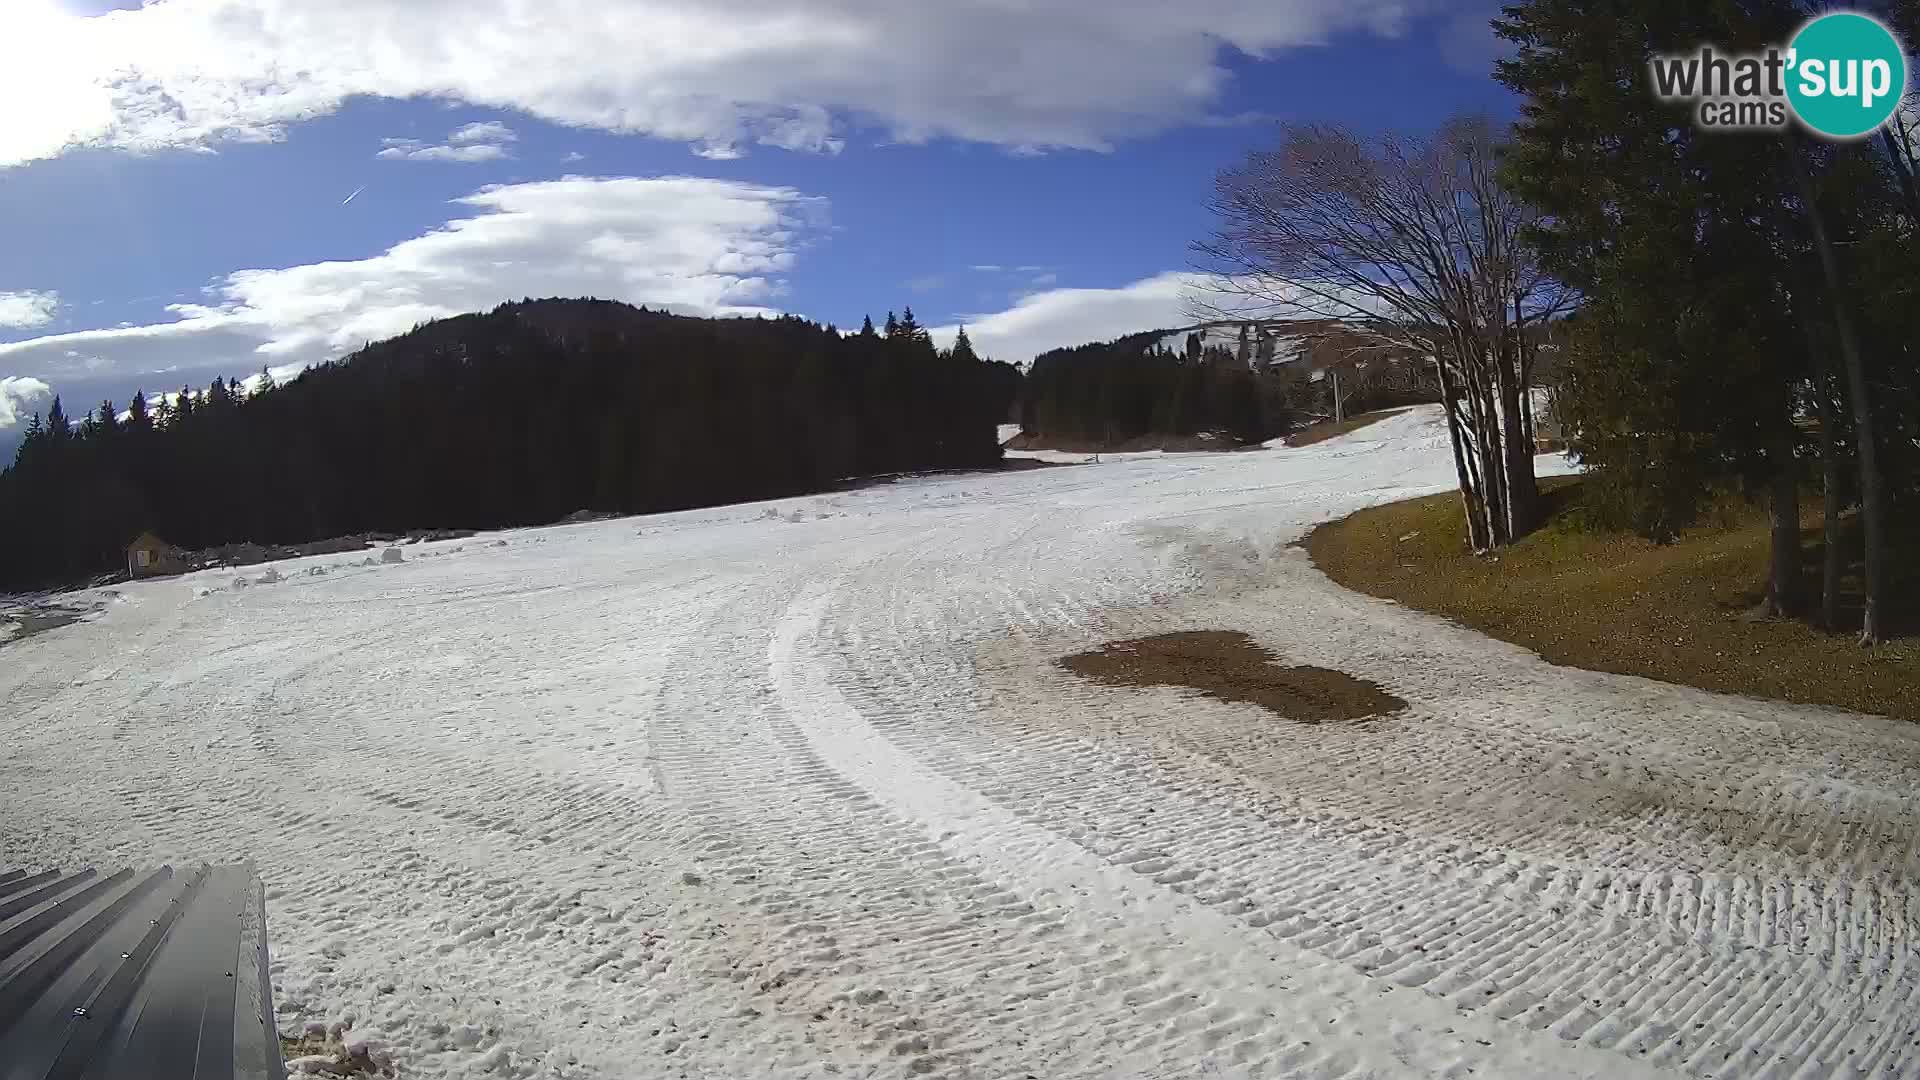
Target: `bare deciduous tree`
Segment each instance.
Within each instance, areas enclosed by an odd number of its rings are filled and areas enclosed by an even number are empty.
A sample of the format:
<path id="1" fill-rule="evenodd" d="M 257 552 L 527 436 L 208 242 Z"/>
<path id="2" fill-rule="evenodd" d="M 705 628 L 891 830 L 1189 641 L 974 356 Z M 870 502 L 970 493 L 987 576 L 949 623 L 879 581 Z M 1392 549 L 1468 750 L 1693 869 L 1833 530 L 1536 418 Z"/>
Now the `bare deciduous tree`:
<path id="1" fill-rule="evenodd" d="M 1220 221 L 1215 236 L 1194 246 L 1211 283 L 1203 304 L 1223 313 L 1288 312 L 1301 317 L 1341 320 L 1342 330 L 1434 358 L 1473 549 L 1509 544 L 1535 526 L 1539 511 L 1533 469 L 1530 381 L 1541 328 L 1570 305 L 1569 291 L 1541 269 L 1521 238 L 1534 213 L 1502 189 L 1496 175 L 1498 138 L 1485 118 L 1452 119 L 1431 136 L 1361 138 L 1339 127 L 1289 126 L 1277 150 L 1252 153 L 1244 164 L 1219 174 L 1212 208 Z"/>

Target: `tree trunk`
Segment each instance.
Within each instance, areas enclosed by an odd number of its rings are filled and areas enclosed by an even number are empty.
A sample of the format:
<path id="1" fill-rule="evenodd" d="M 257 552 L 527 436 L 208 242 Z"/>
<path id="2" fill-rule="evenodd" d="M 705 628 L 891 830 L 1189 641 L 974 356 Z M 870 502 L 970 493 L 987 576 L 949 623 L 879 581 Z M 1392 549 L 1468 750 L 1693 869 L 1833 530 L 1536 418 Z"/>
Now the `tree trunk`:
<path id="1" fill-rule="evenodd" d="M 1797 143 L 1787 143 L 1786 152 L 1801 196 L 1835 320 L 1853 414 L 1859 464 L 1865 556 L 1865 591 L 1860 644 L 1871 648 L 1883 640 L 1881 604 L 1885 597 L 1885 490 L 1878 469 L 1871 403 L 1856 331 L 1845 299 L 1838 261 L 1815 197 L 1810 177 Z"/>
<path id="2" fill-rule="evenodd" d="M 1828 379 L 1822 377 L 1817 382 L 1822 432 L 1821 448 L 1823 493 L 1822 572 L 1820 617 L 1822 625 L 1830 630 L 1838 628 L 1838 606 L 1840 582 L 1844 561 L 1839 535 L 1841 507 L 1841 464 L 1839 459 L 1837 433 L 1838 413 Z"/>
<path id="3" fill-rule="evenodd" d="M 1517 541 L 1533 530 L 1538 522 L 1538 491 L 1533 471 L 1532 448 L 1524 429 L 1523 414 L 1530 404 L 1522 393 L 1512 356 L 1503 348 L 1494 358 L 1497 387 L 1500 397 L 1500 437 L 1506 488 L 1509 541 Z"/>
<path id="4" fill-rule="evenodd" d="M 1534 454 L 1537 443 L 1537 419 L 1533 405 L 1530 382 L 1523 369 L 1521 385 L 1521 396 L 1525 406 L 1522 413 L 1524 443 L 1530 457 Z"/>
<path id="5" fill-rule="evenodd" d="M 1818 334 L 1808 313 L 1796 302 L 1801 330 L 1805 339 L 1810 369 L 1814 372 L 1813 387 L 1819 411 L 1821 476 L 1823 504 L 1822 539 L 1822 565 L 1818 619 L 1823 628 L 1837 631 L 1840 581 L 1844 565 L 1844 553 L 1840 545 L 1839 529 L 1842 501 L 1838 430 L 1839 412 L 1835 402 L 1836 376 L 1831 361 L 1821 346 Z"/>
<path id="6" fill-rule="evenodd" d="M 1511 542 L 1508 483 L 1511 478 L 1502 457 L 1499 423 L 1495 416 L 1495 403 L 1490 389 L 1484 385 L 1475 385 L 1473 389 L 1474 404 L 1472 429 L 1475 435 L 1479 454 L 1479 467 L 1492 547 L 1504 546 Z M 1485 376 L 1475 372 L 1476 384 Z"/>
<path id="7" fill-rule="evenodd" d="M 1453 386 L 1444 363 L 1436 357 L 1435 364 L 1450 440 L 1468 533 L 1469 550 L 1479 552 L 1488 546 L 1475 484 L 1468 467 L 1468 458 L 1463 443 L 1464 439 L 1453 393 Z"/>
<path id="8" fill-rule="evenodd" d="M 1769 456 L 1773 475 L 1770 486 L 1770 510 L 1771 532 L 1770 570 L 1766 596 L 1761 605 L 1764 614 L 1790 617 L 1801 611 L 1804 598 L 1800 546 L 1797 462 L 1793 450 L 1794 437 L 1789 412 L 1776 434 Z"/>

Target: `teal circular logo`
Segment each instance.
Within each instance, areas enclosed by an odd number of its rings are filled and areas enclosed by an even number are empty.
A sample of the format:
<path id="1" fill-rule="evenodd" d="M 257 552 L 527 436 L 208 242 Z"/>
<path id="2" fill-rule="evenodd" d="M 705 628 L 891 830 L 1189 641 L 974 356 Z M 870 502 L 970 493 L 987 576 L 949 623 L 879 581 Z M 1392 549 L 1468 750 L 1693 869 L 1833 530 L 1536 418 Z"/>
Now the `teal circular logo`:
<path id="1" fill-rule="evenodd" d="M 1790 44 L 1786 90 L 1789 102 L 1799 119 L 1817 134 L 1843 139 L 1868 135 L 1884 124 L 1898 107 L 1907 84 L 1907 62 L 1900 43 L 1890 31 L 1876 19 L 1854 12 L 1831 12 L 1806 23 Z"/>

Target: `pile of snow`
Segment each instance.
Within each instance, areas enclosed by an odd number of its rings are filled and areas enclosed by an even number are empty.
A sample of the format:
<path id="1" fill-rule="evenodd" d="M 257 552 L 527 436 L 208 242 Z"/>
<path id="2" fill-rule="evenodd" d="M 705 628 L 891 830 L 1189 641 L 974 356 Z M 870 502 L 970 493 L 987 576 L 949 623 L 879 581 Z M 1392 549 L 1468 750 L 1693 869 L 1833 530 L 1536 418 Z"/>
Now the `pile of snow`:
<path id="1" fill-rule="evenodd" d="M 284 1065 L 289 1080 L 313 1076 L 394 1077 L 396 1073 L 394 1053 L 385 1040 L 370 1031 L 355 1031 L 351 1017 L 328 1023 L 309 1021 L 304 1025 L 301 1041 L 302 1049 L 308 1051 L 286 1059 Z"/>

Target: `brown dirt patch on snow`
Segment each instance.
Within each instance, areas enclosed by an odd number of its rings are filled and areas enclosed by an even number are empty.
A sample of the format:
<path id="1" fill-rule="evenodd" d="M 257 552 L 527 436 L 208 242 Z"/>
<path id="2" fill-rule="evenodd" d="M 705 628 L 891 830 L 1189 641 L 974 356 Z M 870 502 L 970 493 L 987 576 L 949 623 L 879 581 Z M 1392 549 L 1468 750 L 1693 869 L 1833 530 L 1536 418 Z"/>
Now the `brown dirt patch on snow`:
<path id="1" fill-rule="evenodd" d="M 1066 669 L 1091 680 L 1112 686 L 1173 686 L 1189 688 L 1224 701 L 1255 703 L 1286 719 L 1307 723 L 1366 720 L 1404 710 L 1406 702 L 1375 684 L 1335 670 L 1308 665 L 1287 666 L 1245 634 L 1234 631 L 1192 631 L 1108 643 L 1100 649 L 1063 658 L 1059 663 Z"/>

